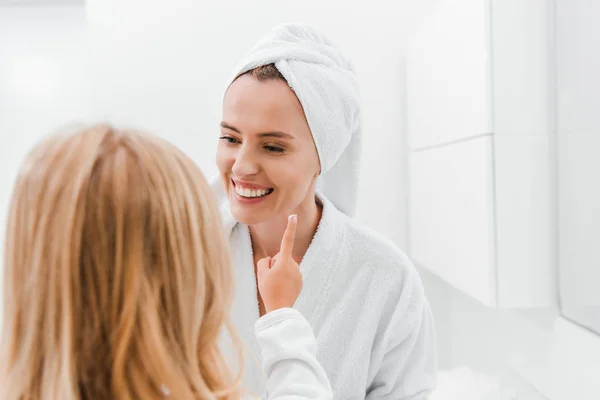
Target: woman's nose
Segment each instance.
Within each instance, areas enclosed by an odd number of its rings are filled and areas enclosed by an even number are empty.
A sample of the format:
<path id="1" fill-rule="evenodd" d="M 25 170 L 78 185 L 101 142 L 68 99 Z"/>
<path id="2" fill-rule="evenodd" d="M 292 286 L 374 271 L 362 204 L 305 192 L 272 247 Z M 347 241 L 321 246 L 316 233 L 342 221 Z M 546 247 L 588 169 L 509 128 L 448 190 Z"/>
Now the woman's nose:
<path id="1" fill-rule="evenodd" d="M 243 147 L 237 152 L 234 163 L 232 167 L 232 172 L 234 176 L 245 176 L 257 174 L 259 170 L 259 165 L 258 161 L 255 156 L 251 150 Z"/>

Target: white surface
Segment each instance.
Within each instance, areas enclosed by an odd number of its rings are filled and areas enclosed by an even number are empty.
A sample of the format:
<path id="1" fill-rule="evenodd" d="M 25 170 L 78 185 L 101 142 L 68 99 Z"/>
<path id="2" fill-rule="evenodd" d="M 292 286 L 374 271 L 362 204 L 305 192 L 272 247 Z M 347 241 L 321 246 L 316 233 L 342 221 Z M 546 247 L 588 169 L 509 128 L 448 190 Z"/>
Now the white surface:
<path id="1" fill-rule="evenodd" d="M 554 179 L 552 172 L 552 165 L 555 161 L 551 152 L 548 135 L 534 134 L 505 134 L 494 135 L 495 207 L 496 240 L 498 307 L 541 307 L 556 306 L 557 300 L 555 234 Z"/>
<path id="2" fill-rule="evenodd" d="M 551 77 L 553 70 L 553 37 L 552 26 L 553 12 L 552 1 L 542 0 L 499 0 L 491 1 L 492 26 L 490 39 L 492 48 L 493 130 L 495 134 L 516 134 L 548 136 L 552 119 L 551 110 L 554 101 Z"/>
<path id="3" fill-rule="evenodd" d="M 557 104 L 559 110 L 558 117 L 558 128 L 560 132 L 600 132 L 600 95 L 600 80 L 597 75 L 600 68 L 600 27 L 597 23 L 600 19 L 600 5 L 597 0 L 556 0 L 556 7 L 557 19 L 556 34 L 558 57 L 557 79 L 558 83 Z"/>
<path id="4" fill-rule="evenodd" d="M 504 382 L 496 376 L 490 376 L 473 370 L 466 366 L 461 366 L 448 371 L 441 371 L 438 375 L 438 385 L 434 393 L 428 400 L 517 400 L 532 399 L 532 397 L 524 397 L 523 393 L 519 393 L 514 387 L 511 382 Z"/>
<path id="5" fill-rule="evenodd" d="M 26 6 L 42 6 L 69 5 L 83 5 L 85 0 L 0 0 L 0 7 L 5 6 L 17 7 Z"/>
<path id="6" fill-rule="evenodd" d="M 430 270 L 457 288 L 469 294 L 485 304 L 492 306 L 496 304 L 493 236 L 492 147 L 491 138 L 487 136 L 452 145 L 411 154 L 410 163 L 409 196 L 410 212 L 409 216 L 410 242 L 410 254 L 416 263 Z"/>
<path id="7" fill-rule="evenodd" d="M 487 41 L 489 32 L 487 1 L 475 0 L 454 1 L 444 0 L 411 40 L 407 52 L 407 126 L 409 145 L 412 150 L 450 142 L 491 132 L 489 50 Z"/>
<path id="8" fill-rule="evenodd" d="M 570 307 L 600 307 L 600 255 L 598 251 L 598 226 L 600 226 L 600 186 L 596 183 L 600 182 L 600 158 L 597 153 L 600 148 L 600 132 L 567 132 L 559 131 L 559 231 L 561 282 L 561 303 Z"/>
<path id="9" fill-rule="evenodd" d="M 479 121 L 481 104 L 492 110 L 488 118 L 492 147 L 485 171 L 474 172 L 463 166 L 466 160 L 459 157 L 435 172 L 427 171 L 428 183 L 415 183 L 411 176 L 411 185 L 446 184 L 452 169 L 464 170 L 465 193 L 490 191 L 486 216 L 466 212 L 464 202 L 451 197 L 444 205 L 433 205 L 413 199 L 421 193 L 409 193 L 410 219 L 411 241 L 420 263 L 486 304 L 501 307 L 541 307 L 555 305 L 557 298 L 554 236 L 555 222 L 553 203 L 551 132 L 553 126 L 551 76 L 552 72 L 550 43 L 552 30 L 551 8 L 547 3 L 533 0 L 524 3 L 511 0 L 501 2 L 464 0 L 459 2 L 443 2 L 409 46 L 407 79 L 408 101 L 408 130 L 410 149 L 425 150 L 430 164 L 449 163 L 446 159 L 434 160 L 441 155 L 462 148 L 464 144 L 485 133 L 483 129 L 474 133 L 463 122 L 462 115 L 472 123 Z M 453 66 L 442 62 L 438 54 L 452 48 L 455 32 L 464 32 L 465 27 L 481 27 L 477 39 L 463 40 L 460 44 L 485 59 L 488 45 L 492 52 L 489 63 L 463 65 L 463 74 L 474 77 L 450 93 L 445 86 L 426 80 L 432 76 L 452 81 Z M 444 263 L 453 265 L 442 268 L 437 257 L 446 257 L 451 251 L 449 243 L 472 243 L 472 247 L 459 247 L 457 251 L 473 254 L 472 258 L 479 261 L 482 247 L 477 244 L 482 240 L 490 241 L 489 260 L 466 267 L 463 259 L 446 258 Z M 432 214 L 449 226 L 445 235 L 454 237 L 453 242 L 442 240 L 428 232 L 436 228 Z M 462 98 L 476 99 L 480 104 L 473 109 L 461 102 Z M 491 280 L 489 284 L 483 285 L 472 273 L 483 274 Z M 471 175 L 482 176 L 489 176 L 489 182 L 473 179 Z M 453 225 L 464 225 L 476 230 L 467 232 Z M 429 253 L 442 255 L 424 257 L 425 248 Z M 449 21 L 462 27 L 448 27 Z M 456 112 L 456 107 L 461 108 L 466 113 Z M 441 26 L 430 25 L 433 20 Z M 440 124 L 434 130 L 431 124 Z M 443 35 L 451 39 L 440 39 Z"/>
<path id="10" fill-rule="evenodd" d="M 600 17 L 600 4 L 596 1 L 575 0 L 569 1 L 559 0 L 556 5 L 557 17 L 557 88 L 559 216 L 559 250 L 561 301 L 563 314 L 600 334 L 600 257 L 598 253 L 598 226 L 600 222 L 600 159 L 597 152 L 600 147 L 600 101 L 597 94 L 600 89 L 600 51 L 600 27 L 597 22 Z"/>
<path id="11" fill-rule="evenodd" d="M 465 365 L 477 372 L 509 382 L 519 395 L 516 399 L 539 400 L 595 400 L 600 398 L 599 382 L 597 378 L 600 374 L 600 337 L 562 318 L 556 310 L 542 309 L 523 311 L 500 309 L 491 309 L 452 287 L 425 269 L 420 269 L 426 292 L 434 310 L 440 356 L 440 371 L 447 371 Z"/>
<path id="12" fill-rule="evenodd" d="M 544 330 L 532 325 L 525 336 L 520 339 L 524 342 L 536 343 L 518 351 L 512 350 L 510 365 L 550 400 L 576 399 L 581 400 L 597 400 L 600 396 L 600 341 L 598 336 L 586 330 L 559 316 L 555 316 L 552 320 L 550 329 Z"/>
<path id="13" fill-rule="evenodd" d="M 524 395 L 523 398 L 556 400 L 577 399 L 591 400 L 600 398 L 597 378 L 600 374 L 600 337 L 561 317 L 556 307 L 525 310 L 491 309 L 458 290 L 423 267 L 422 278 L 435 315 L 441 368 L 445 370 L 464 365 L 493 376 L 504 375 L 516 376 L 515 386 L 523 378 L 521 390 L 525 393 L 527 383 L 543 394 Z M 558 156 L 575 160 L 566 168 L 561 168 L 560 206 L 563 213 L 560 222 L 561 277 L 576 268 L 580 271 L 592 265 L 594 273 L 600 270 L 596 264 L 597 235 L 594 231 L 598 200 L 593 182 L 598 181 L 595 150 L 598 146 L 598 98 L 593 96 L 600 90 L 597 74 L 600 58 L 594 49 L 598 48 L 598 12 L 589 9 L 599 5 L 594 0 L 582 1 L 558 0 L 558 45 L 565 47 L 558 65 L 559 129 Z M 523 290 L 528 287 L 518 278 L 532 276 L 530 267 L 518 274 L 519 267 L 533 266 L 539 274 L 546 265 L 541 251 L 538 258 L 526 257 L 531 247 L 543 250 L 547 247 L 541 230 L 546 224 L 552 229 L 552 218 L 544 219 L 545 210 L 553 211 L 554 203 L 545 203 L 539 210 L 535 200 L 546 191 L 546 184 L 552 191 L 554 183 L 546 181 L 548 172 L 542 168 L 545 156 L 552 155 L 552 122 L 547 130 L 535 128 L 545 124 L 533 107 L 530 116 L 513 108 L 515 121 L 495 111 L 496 128 L 494 138 L 497 191 L 504 192 L 497 197 L 499 234 L 511 241 L 498 243 L 498 261 L 503 265 L 515 263 L 513 270 L 499 269 L 499 287 L 518 285 Z M 542 54 L 530 47 L 534 38 L 541 41 L 540 16 L 549 11 L 550 2 L 524 1 L 495 1 L 496 18 L 512 9 L 521 16 L 496 27 L 495 32 L 507 31 L 526 26 L 531 37 L 519 37 L 520 32 L 506 32 L 505 47 L 494 52 L 495 57 L 514 49 L 518 56 L 514 65 L 495 62 L 494 66 L 505 66 L 502 76 L 527 77 L 523 87 L 534 92 L 521 93 L 523 100 L 543 99 L 541 81 L 534 76 L 526 65 L 518 65 L 519 58 L 529 54 L 541 61 Z M 501 101 L 509 111 L 512 104 L 507 100 L 513 96 L 516 105 L 527 107 L 533 105 L 520 102 L 518 93 L 503 85 Z M 531 225 L 515 231 L 519 218 L 528 222 L 540 222 L 538 235 Z M 534 288 L 530 300 L 543 299 L 546 289 Z M 596 287 L 599 280 L 594 276 L 586 282 L 587 288 Z M 551 280 L 557 274 L 550 267 L 545 276 Z M 531 13 L 534 5 L 542 8 L 539 14 Z M 507 217 L 512 207 L 518 214 Z M 533 207 L 533 214 L 527 214 L 527 207 Z M 538 111 L 542 112 L 545 105 L 539 104 Z M 506 303 L 500 292 L 500 303 Z M 552 73 L 546 69 L 539 74 Z M 551 91 L 547 100 L 553 101 Z"/>
<path id="14" fill-rule="evenodd" d="M 85 94 L 87 80 L 82 51 L 85 47 L 85 15 L 82 7 L 27 8 L 0 8 L 0 260 L 4 246 L 5 218 L 10 195 L 19 165 L 27 152 L 42 136 L 54 131 L 61 125 L 86 118 L 90 111 Z"/>

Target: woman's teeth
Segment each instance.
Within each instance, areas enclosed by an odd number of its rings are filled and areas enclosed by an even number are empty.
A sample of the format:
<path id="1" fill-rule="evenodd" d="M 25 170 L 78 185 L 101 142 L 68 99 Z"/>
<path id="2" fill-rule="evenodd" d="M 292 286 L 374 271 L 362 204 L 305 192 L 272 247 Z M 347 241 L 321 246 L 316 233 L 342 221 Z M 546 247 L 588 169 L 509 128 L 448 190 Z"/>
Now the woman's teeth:
<path id="1" fill-rule="evenodd" d="M 271 193 L 274 189 L 260 190 L 259 190 L 244 188 L 237 186 L 235 188 L 236 193 L 243 197 L 251 198 L 256 197 L 261 197 Z"/>

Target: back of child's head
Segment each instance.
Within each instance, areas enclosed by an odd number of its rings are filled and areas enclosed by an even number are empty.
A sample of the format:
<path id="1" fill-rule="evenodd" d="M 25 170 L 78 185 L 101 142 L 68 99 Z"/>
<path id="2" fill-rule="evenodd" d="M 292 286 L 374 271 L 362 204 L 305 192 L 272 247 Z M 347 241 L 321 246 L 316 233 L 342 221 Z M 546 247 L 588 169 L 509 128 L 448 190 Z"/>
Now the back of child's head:
<path id="1" fill-rule="evenodd" d="M 237 397 L 239 380 L 232 376 L 219 350 L 218 341 L 224 327 L 229 327 L 229 309 L 232 298 L 232 275 L 228 247 L 210 189 L 200 170 L 187 156 L 165 141 L 153 136 L 132 131 L 120 131 L 105 125 L 96 125 L 75 133 L 49 137 L 35 147 L 22 165 L 14 190 L 7 223 L 4 264 L 4 307 L 0 368 L 0 397 L 4 400 L 39 399 L 157 399 L 169 395 L 175 399 L 227 399 Z"/>

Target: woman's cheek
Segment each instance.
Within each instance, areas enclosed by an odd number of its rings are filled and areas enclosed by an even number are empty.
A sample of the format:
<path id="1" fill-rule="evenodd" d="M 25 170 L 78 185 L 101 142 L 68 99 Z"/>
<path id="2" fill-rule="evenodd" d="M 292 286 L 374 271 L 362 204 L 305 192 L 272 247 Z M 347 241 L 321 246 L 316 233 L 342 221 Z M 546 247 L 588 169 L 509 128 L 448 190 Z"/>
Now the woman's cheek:
<path id="1" fill-rule="evenodd" d="M 223 145 L 219 145 L 217 152 L 216 161 L 218 169 L 220 170 L 222 174 L 228 174 L 231 170 L 235 162 L 236 156 L 235 150 L 227 147 Z"/>
<path id="2" fill-rule="evenodd" d="M 226 157 L 226 151 L 220 143 L 217 148 L 216 157 L 215 156 L 217 166 L 219 170 L 223 173 L 224 172 L 226 161 L 225 163 Z"/>
<path id="3" fill-rule="evenodd" d="M 314 174 L 307 164 L 306 160 L 299 157 L 276 157 L 263 165 L 268 178 L 272 183 L 280 189 L 284 189 L 288 192 L 294 193 L 294 197 L 305 194 L 312 181 Z"/>

